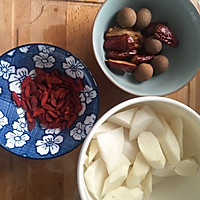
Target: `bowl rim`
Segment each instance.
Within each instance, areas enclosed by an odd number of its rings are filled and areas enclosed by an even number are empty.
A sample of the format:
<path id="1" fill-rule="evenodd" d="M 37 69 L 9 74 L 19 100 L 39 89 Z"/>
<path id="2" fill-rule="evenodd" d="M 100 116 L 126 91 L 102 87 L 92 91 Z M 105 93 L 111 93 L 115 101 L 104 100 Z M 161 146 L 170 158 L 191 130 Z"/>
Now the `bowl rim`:
<path id="1" fill-rule="evenodd" d="M 112 115 L 122 109 L 139 103 L 155 102 L 159 102 L 169 104 L 173 104 L 173 105 L 189 112 L 191 115 L 200 120 L 200 116 L 197 112 L 187 105 L 174 99 L 168 98 L 170 97 L 152 96 L 145 96 L 143 97 L 138 97 L 129 99 L 122 102 L 114 106 L 106 112 L 99 118 L 90 131 L 86 138 L 82 144 L 79 154 L 77 168 L 77 181 L 78 189 L 80 197 L 84 200 L 87 200 L 83 185 L 84 180 L 83 171 L 83 167 L 84 155 L 92 138 L 94 135 L 96 129 Z"/>
<path id="2" fill-rule="evenodd" d="M 180 90 L 190 83 L 193 80 L 200 68 L 200 64 L 197 68 L 193 73 L 193 74 L 184 84 L 180 85 L 177 87 L 168 91 L 157 93 L 155 92 L 151 94 L 146 93 L 144 94 L 138 91 L 132 91 L 124 86 L 119 84 L 114 78 L 107 73 L 105 68 L 100 64 L 100 60 L 97 55 L 96 53 L 95 40 L 95 26 L 103 8 L 109 3 L 114 0 L 108 0 L 104 2 L 103 2 L 102 6 L 101 6 L 96 15 L 94 21 L 92 29 L 92 46 L 95 58 L 98 64 L 98 65 L 104 74 L 110 82 L 123 91 L 124 91 L 130 94 L 134 95 L 138 97 L 153 96 L 163 96 L 171 94 Z M 200 22 L 200 12 L 197 7 L 195 3 L 191 1 L 188 1 L 188 2 L 194 9 L 198 13 L 199 19 Z"/>

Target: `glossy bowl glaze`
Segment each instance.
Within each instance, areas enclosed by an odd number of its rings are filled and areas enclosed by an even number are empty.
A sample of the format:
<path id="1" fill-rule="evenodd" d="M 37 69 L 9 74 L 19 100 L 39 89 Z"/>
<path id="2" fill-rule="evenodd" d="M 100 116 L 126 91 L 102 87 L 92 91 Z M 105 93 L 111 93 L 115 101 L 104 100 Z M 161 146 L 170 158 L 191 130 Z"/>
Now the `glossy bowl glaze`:
<path id="1" fill-rule="evenodd" d="M 165 1 L 155 0 L 150 1 L 146 0 L 107 0 L 100 9 L 97 15 L 94 23 L 92 40 L 94 53 L 97 61 L 100 67 L 108 79 L 114 84 L 123 90 L 129 93 L 140 96 L 155 95 L 163 96 L 178 90 L 184 86 L 194 77 L 200 66 L 200 58 L 199 54 L 200 50 L 200 45 L 196 44 L 200 41 L 200 17 L 198 12 L 194 5 L 189 0 L 169 0 Z M 177 48 L 173 48 L 166 46 L 163 47 L 162 53 L 168 57 L 170 62 L 168 70 L 162 74 L 154 76 L 150 80 L 140 83 L 135 80 L 132 75 L 126 73 L 122 75 L 115 73 L 108 69 L 105 63 L 105 52 L 103 46 L 105 33 L 107 29 L 116 25 L 116 14 L 122 7 L 130 7 L 137 11 L 139 8 L 146 7 L 150 9 L 152 13 L 152 22 L 168 22 L 170 29 L 174 32 L 180 43 Z"/>

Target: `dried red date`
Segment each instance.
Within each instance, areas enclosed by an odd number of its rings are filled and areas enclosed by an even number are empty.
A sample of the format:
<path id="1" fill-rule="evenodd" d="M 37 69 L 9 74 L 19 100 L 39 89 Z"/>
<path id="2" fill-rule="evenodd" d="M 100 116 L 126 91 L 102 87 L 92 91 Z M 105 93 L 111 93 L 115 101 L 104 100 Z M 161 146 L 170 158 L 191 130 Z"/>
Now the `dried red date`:
<path id="1" fill-rule="evenodd" d="M 162 24 L 166 26 L 169 24 L 165 22 L 152 22 L 154 23 L 150 23 L 144 30 L 143 33 L 144 37 L 148 37 L 154 35 L 156 28 L 158 25 Z"/>
<path id="2" fill-rule="evenodd" d="M 107 61 L 106 59 L 106 62 L 109 68 L 116 69 L 121 71 L 128 72 L 132 73 L 135 69 L 137 66 L 136 64 L 125 61 L 117 60 L 108 59 Z"/>
<path id="3" fill-rule="evenodd" d="M 146 63 L 150 61 L 154 58 L 154 55 L 135 55 L 131 58 L 130 62 L 135 63 L 133 64 L 139 65 L 141 63 Z"/>
<path id="4" fill-rule="evenodd" d="M 135 43 L 132 37 L 127 34 L 120 36 L 116 36 L 110 37 L 106 40 L 105 40 L 104 44 L 104 48 L 107 49 L 118 50 L 122 51 L 126 51 L 136 49 L 138 48 L 138 44 Z"/>
<path id="5" fill-rule="evenodd" d="M 178 40 L 171 30 L 166 26 L 162 24 L 159 24 L 156 28 L 155 32 L 154 34 L 155 38 L 159 39 L 161 42 L 167 45 L 175 48 L 179 45 L 179 41 Z"/>
<path id="6" fill-rule="evenodd" d="M 123 51 L 109 50 L 108 53 L 108 58 L 119 60 L 129 60 L 132 56 L 137 54 L 138 53 L 137 49 L 135 49 L 131 51 Z"/>

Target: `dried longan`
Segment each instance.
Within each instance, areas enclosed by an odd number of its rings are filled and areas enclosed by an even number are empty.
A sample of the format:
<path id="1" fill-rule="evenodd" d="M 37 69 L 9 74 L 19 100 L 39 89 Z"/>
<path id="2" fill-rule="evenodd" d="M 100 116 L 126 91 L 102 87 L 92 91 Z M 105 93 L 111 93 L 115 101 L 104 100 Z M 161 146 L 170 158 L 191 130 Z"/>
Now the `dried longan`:
<path id="1" fill-rule="evenodd" d="M 150 79 L 153 75 L 153 68 L 150 64 L 146 63 L 140 63 L 142 64 L 138 65 L 134 72 L 134 74 L 133 74 L 135 79 L 140 82 L 146 81 Z"/>
<path id="2" fill-rule="evenodd" d="M 147 53 L 152 54 L 156 54 L 160 52 L 162 48 L 162 44 L 160 40 L 152 38 L 153 37 L 149 37 L 145 39 L 144 44 L 144 49 L 145 49 Z"/>
<path id="3" fill-rule="evenodd" d="M 147 8 L 141 8 L 141 9 L 137 11 L 136 16 L 137 14 L 137 18 L 135 26 L 139 29 L 143 29 L 145 28 L 150 24 L 152 17 L 151 11 Z"/>
<path id="4" fill-rule="evenodd" d="M 152 60 L 151 65 L 153 66 L 155 73 L 156 74 L 160 74 L 164 72 L 168 69 L 169 65 L 169 61 L 167 57 L 163 55 L 159 55 L 157 56 Z"/>
<path id="5" fill-rule="evenodd" d="M 131 8 L 127 7 L 124 8 L 123 8 L 117 13 L 116 20 L 119 26 L 126 28 L 130 28 L 130 27 L 134 26 L 134 25 L 136 21 L 136 17 L 137 19 L 135 11 Z"/>

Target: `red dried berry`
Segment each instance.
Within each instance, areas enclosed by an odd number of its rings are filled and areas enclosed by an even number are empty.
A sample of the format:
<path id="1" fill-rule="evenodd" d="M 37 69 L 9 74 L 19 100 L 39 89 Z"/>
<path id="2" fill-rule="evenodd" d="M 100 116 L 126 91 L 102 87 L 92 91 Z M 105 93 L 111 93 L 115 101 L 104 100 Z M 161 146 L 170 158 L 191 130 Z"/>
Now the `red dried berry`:
<path id="1" fill-rule="evenodd" d="M 14 90 L 12 93 L 12 98 L 15 103 L 18 107 L 21 105 L 21 102 L 16 92 Z"/>

